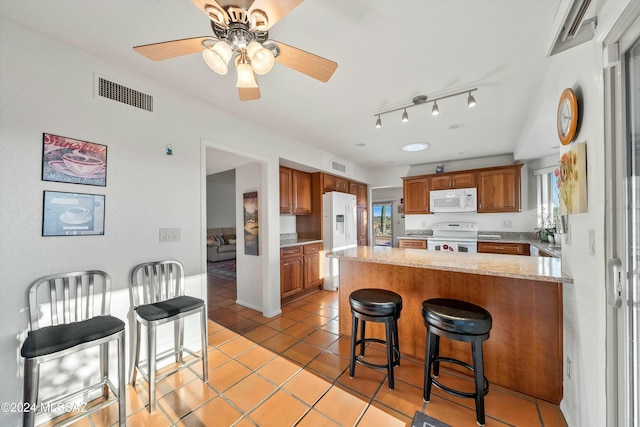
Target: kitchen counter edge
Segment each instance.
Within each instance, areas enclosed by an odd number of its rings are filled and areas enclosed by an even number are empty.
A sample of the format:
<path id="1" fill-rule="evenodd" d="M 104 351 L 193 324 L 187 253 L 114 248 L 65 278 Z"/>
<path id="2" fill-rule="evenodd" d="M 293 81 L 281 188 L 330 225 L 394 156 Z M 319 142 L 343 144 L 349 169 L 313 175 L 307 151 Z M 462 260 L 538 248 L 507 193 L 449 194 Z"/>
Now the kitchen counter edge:
<path id="1" fill-rule="evenodd" d="M 327 253 L 326 256 L 341 259 L 401 266 L 475 274 L 559 283 L 558 282 L 573 284 L 573 278 L 561 270 L 561 259 L 552 257 L 528 257 L 498 254 L 478 253 L 471 254 L 467 253 L 432 251 L 421 249 L 405 249 L 397 248 L 360 246 L 356 248 Z"/>
<path id="2" fill-rule="evenodd" d="M 283 248 L 297 246 L 316 243 L 323 243 L 323 240 L 319 239 L 299 239 L 295 241 L 284 241 L 280 243 L 280 248 Z"/>

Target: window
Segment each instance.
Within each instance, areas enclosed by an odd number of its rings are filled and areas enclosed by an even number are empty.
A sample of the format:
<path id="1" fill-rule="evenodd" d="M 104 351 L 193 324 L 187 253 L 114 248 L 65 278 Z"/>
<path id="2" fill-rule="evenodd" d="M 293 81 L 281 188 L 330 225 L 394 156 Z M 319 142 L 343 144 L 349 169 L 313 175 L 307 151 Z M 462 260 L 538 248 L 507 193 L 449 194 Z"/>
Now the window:
<path id="1" fill-rule="evenodd" d="M 536 226 L 539 228 L 554 228 L 556 224 L 556 220 L 560 213 L 560 207 L 557 178 L 555 174 L 556 167 L 549 167 L 541 169 L 535 170 L 534 175 L 536 179 L 537 191 L 536 201 L 537 209 L 537 222 Z"/>

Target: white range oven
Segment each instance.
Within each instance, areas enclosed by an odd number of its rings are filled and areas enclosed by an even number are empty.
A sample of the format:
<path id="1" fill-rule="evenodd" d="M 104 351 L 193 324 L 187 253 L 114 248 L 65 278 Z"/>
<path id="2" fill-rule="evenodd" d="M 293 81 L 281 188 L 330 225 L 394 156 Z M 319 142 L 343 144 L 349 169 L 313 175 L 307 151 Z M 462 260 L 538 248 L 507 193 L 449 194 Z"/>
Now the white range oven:
<path id="1" fill-rule="evenodd" d="M 477 253 L 477 243 L 478 227 L 476 223 L 466 222 L 443 222 L 433 224 L 433 236 L 427 239 L 427 250 L 445 251 Z"/>

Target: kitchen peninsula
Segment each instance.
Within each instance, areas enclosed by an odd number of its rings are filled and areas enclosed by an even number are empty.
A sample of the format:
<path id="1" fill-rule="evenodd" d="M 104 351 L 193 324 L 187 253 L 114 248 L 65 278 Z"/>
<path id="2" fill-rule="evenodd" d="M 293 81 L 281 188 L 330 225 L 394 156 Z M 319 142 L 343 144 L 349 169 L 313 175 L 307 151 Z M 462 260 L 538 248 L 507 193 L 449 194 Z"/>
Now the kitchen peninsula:
<path id="1" fill-rule="evenodd" d="M 429 298 L 442 297 L 464 300 L 485 307 L 493 316 L 493 325 L 489 340 L 484 343 L 485 373 L 490 383 L 558 404 L 562 397 L 563 364 L 562 283 L 573 283 L 572 278 L 562 273 L 560 260 L 556 258 L 432 251 L 383 247 L 360 247 L 327 254 L 340 260 L 339 327 L 341 335 L 351 336 L 351 316 L 348 298 L 352 291 L 362 288 L 384 288 L 399 293 L 403 299 L 403 308 L 398 327 L 401 355 L 424 361 L 426 332 L 421 313 L 421 302 Z M 441 343 L 441 353 L 471 363 L 471 353 L 468 344 L 444 339 Z M 369 329 L 377 336 L 383 339 L 383 330 L 372 324 Z"/>

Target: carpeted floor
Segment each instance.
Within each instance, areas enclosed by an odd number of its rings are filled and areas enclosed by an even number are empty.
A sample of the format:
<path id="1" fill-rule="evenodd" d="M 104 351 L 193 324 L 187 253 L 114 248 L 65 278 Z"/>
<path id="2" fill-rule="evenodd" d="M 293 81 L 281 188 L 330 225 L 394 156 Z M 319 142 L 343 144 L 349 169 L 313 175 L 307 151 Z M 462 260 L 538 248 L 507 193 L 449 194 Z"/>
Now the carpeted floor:
<path id="1" fill-rule="evenodd" d="M 236 260 L 226 260 L 224 261 L 212 262 L 208 262 L 207 270 L 209 274 L 211 274 L 222 277 L 230 279 L 236 279 Z"/>

